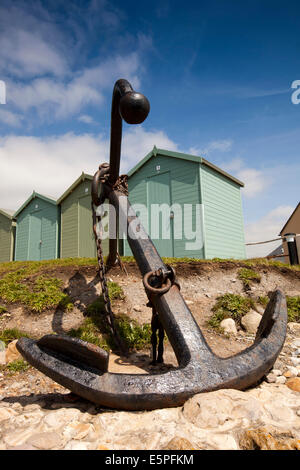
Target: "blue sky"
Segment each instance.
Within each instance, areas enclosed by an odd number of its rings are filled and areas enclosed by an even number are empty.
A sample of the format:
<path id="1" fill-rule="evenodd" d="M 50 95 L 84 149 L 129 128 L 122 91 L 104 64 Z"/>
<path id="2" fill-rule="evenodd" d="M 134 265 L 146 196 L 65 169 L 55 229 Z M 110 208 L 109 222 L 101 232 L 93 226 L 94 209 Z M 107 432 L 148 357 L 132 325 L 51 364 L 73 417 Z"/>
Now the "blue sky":
<path id="1" fill-rule="evenodd" d="M 0 106 L 0 207 L 15 209 L 35 190 L 59 196 L 82 171 L 94 172 L 99 162 L 108 159 L 111 94 L 114 81 L 120 77 L 129 79 L 136 88 L 147 96 L 151 104 L 151 112 L 143 125 L 132 128 L 124 125 L 123 170 L 128 170 L 155 145 L 159 147 L 201 155 L 244 181 L 243 200 L 246 237 L 249 242 L 275 237 L 299 200 L 300 158 L 300 106 L 292 103 L 292 82 L 300 78 L 300 5 L 298 1 L 255 0 L 242 2 L 222 0 L 187 2 L 183 5 L 181 1 L 126 2 L 97 0 L 89 1 L 36 1 L 2 0 L 0 6 L 0 80 L 6 81 L 7 103 Z"/>

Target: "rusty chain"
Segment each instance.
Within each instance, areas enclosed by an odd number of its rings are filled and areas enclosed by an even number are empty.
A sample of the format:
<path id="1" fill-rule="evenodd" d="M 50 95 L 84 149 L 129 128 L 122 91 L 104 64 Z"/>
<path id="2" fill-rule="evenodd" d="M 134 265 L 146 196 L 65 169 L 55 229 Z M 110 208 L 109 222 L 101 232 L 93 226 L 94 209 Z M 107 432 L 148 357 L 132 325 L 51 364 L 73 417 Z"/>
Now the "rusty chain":
<path id="1" fill-rule="evenodd" d="M 115 324 L 114 312 L 113 314 L 106 277 L 106 268 L 104 260 L 103 250 L 102 245 L 103 227 L 102 222 L 102 215 L 96 214 L 95 206 L 92 199 L 91 205 L 92 207 L 93 229 L 96 245 L 97 252 L 98 270 L 104 303 L 105 311 L 106 318 L 108 326 L 112 335 L 115 339 L 118 346 L 121 352 L 125 355 L 127 355 L 128 351 L 123 341 L 120 336 Z M 100 182 L 106 182 L 108 177 L 108 173 L 100 179 Z M 103 168 L 107 169 L 107 164 L 103 164 L 99 166 L 99 171 Z M 99 234 L 97 232 L 97 225 L 100 227 Z M 118 258 L 120 265 L 121 263 L 120 257 L 118 253 Z"/>

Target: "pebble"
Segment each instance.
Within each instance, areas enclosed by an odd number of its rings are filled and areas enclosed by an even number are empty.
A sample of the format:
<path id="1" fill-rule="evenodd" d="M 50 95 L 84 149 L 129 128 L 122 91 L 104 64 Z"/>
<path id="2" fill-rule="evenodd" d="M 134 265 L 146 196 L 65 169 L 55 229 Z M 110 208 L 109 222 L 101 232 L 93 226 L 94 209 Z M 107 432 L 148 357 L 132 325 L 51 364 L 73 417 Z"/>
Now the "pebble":
<path id="1" fill-rule="evenodd" d="M 266 381 L 269 383 L 275 383 L 276 381 L 277 376 L 275 374 L 271 373 L 269 373 L 266 377 Z"/>
<path id="2" fill-rule="evenodd" d="M 283 376 L 278 376 L 276 379 L 276 383 L 281 384 L 285 384 L 287 380 L 287 378 Z"/>
<path id="3" fill-rule="evenodd" d="M 276 376 L 282 376 L 282 371 L 278 369 L 273 369 L 272 371 L 272 375 L 273 374 Z"/>
<path id="4" fill-rule="evenodd" d="M 293 365 L 296 366 L 300 365 L 300 358 L 296 357 L 291 357 L 290 359 Z"/>

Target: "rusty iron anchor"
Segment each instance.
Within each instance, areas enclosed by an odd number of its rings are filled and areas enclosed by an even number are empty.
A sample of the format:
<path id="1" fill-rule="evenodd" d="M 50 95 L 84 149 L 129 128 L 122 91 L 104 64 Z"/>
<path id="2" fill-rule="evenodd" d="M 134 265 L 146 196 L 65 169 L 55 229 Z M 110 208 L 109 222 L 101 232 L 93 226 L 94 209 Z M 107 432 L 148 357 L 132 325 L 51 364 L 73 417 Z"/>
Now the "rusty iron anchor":
<path id="1" fill-rule="evenodd" d="M 284 344 L 286 334 L 287 312 L 285 296 L 280 290 L 274 291 L 262 317 L 255 339 L 254 344 L 240 353 L 228 358 L 220 358 L 212 352 L 179 290 L 174 271 L 162 261 L 153 243 L 133 211 L 127 197 L 116 183 L 119 173 L 122 126 L 122 117 L 129 123 L 143 122 L 149 111 L 149 101 L 142 95 L 135 92 L 126 80 L 118 80 L 115 85 L 113 94 L 110 165 L 95 174 L 93 185 L 94 202 L 98 205 L 107 197 L 116 210 L 117 216 L 126 217 L 128 228 L 132 220 L 139 224 L 140 238 L 135 237 L 128 230 L 128 242 L 136 260 L 143 279 L 150 305 L 154 308 L 173 348 L 178 362 L 178 368 L 159 374 L 121 374 L 108 372 L 108 353 L 100 348 L 79 339 L 56 335 L 47 335 L 36 341 L 26 338 L 19 339 L 17 343 L 18 350 L 29 363 L 57 382 L 79 395 L 91 401 L 106 407 L 127 410 L 148 410 L 158 408 L 180 406 L 189 398 L 198 393 L 211 391 L 223 388 L 232 388 L 242 390 L 254 385 L 271 369 Z M 117 255 L 117 240 L 110 240 L 109 264 L 114 265 Z M 102 180 L 100 197 L 98 195 L 98 184 Z M 105 172 L 108 176 L 105 181 L 102 177 Z"/>

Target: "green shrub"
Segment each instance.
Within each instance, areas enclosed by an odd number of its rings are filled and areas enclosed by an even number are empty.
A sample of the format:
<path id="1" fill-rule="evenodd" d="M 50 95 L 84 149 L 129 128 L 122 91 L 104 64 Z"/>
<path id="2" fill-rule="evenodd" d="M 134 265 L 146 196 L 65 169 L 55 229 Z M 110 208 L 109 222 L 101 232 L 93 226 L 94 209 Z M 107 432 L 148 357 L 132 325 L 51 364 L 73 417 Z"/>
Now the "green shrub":
<path id="1" fill-rule="evenodd" d="M 62 287 L 63 281 L 60 279 L 49 277 L 42 275 L 38 277 L 30 284 L 30 289 L 25 282 L 28 281 L 28 277 L 36 267 L 34 265 L 27 268 L 21 268 L 13 272 L 6 274 L 0 281 L 0 297 L 7 302 L 12 303 L 19 302 L 25 305 L 33 311 L 40 312 L 48 308 L 59 306 L 68 310 L 72 309 L 73 305 L 69 296 L 62 291 Z"/>
<path id="2" fill-rule="evenodd" d="M 236 323 L 240 325 L 242 316 L 246 314 L 251 308 L 254 308 L 254 303 L 252 299 L 240 295 L 227 293 L 222 296 L 218 297 L 216 302 L 212 310 L 214 313 L 208 322 L 208 325 L 213 328 L 218 329 L 222 320 L 226 318 L 232 318 Z"/>
<path id="3" fill-rule="evenodd" d="M 18 339 L 22 337 L 30 337 L 28 334 L 16 328 L 11 328 L 13 329 L 8 329 L 0 330 L 0 340 L 4 342 L 6 346 L 12 341 L 16 339 Z"/>
<path id="4" fill-rule="evenodd" d="M 16 360 L 9 363 L 4 368 L 12 373 L 22 372 L 27 370 L 30 366 L 27 362 L 22 359 L 18 359 L 20 360 Z"/>
<path id="5" fill-rule="evenodd" d="M 249 288 L 251 284 L 251 282 L 260 282 L 261 278 L 260 274 L 256 273 L 253 269 L 249 268 L 241 268 L 238 273 L 238 274 L 239 279 L 243 282 L 245 288 Z"/>
<path id="6" fill-rule="evenodd" d="M 287 303 L 288 322 L 299 322 L 300 324 L 300 296 L 296 296 L 292 297 L 286 296 Z"/>
<path id="7" fill-rule="evenodd" d="M 269 301 L 270 300 L 268 296 L 259 296 L 257 300 L 258 303 L 264 307 L 266 307 Z"/>
<path id="8" fill-rule="evenodd" d="M 129 349 L 134 349 L 138 350 L 143 348 L 151 344 L 151 325 L 147 323 L 147 324 L 140 325 L 135 321 L 124 315 L 116 318 L 116 326 L 121 338 L 122 338 Z"/>

